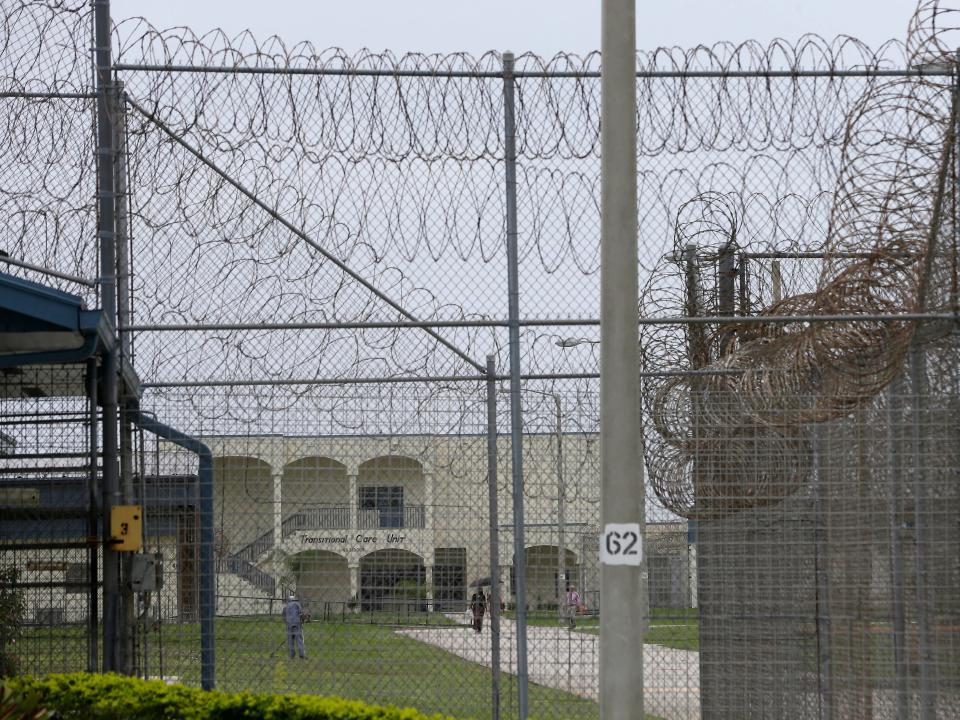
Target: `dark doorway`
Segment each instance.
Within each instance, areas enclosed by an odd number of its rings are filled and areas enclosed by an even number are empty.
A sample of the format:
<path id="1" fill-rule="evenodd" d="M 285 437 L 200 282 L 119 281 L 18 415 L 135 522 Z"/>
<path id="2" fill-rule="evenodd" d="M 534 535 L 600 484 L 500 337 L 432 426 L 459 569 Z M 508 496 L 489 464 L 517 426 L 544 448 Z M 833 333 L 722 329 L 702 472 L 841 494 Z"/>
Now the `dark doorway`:
<path id="1" fill-rule="evenodd" d="M 433 577 L 434 587 L 434 609 L 441 612 L 454 611 L 463 611 L 466 606 L 466 548 L 436 548 L 435 553 L 435 560 Z"/>
<path id="2" fill-rule="evenodd" d="M 373 552 L 360 560 L 360 602 L 362 611 L 384 611 L 404 613 L 426 611 L 426 597 L 425 570 L 422 558 L 414 553 L 397 549 L 386 549 Z"/>

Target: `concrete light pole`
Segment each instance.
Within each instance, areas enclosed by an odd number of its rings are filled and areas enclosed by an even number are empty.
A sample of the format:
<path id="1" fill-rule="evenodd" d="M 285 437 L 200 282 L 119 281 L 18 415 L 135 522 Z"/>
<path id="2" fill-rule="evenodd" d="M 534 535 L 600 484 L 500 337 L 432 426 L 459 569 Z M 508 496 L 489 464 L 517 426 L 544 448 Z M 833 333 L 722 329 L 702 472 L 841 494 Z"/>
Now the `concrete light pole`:
<path id="1" fill-rule="evenodd" d="M 558 611 L 562 611 L 565 601 L 567 580 L 566 575 L 565 509 L 565 486 L 563 460 L 562 406 L 559 395 L 550 393 L 555 403 L 556 419 L 557 462 L 558 512 L 558 564 L 557 589 Z"/>
<path id="2" fill-rule="evenodd" d="M 643 471 L 638 450 L 640 439 L 639 395 L 637 234 L 635 0 L 602 0 L 601 136 L 602 148 L 601 289 L 600 418 L 601 490 L 601 546 L 600 703 L 602 720 L 633 720 L 644 717 L 642 626 L 646 623 L 646 599 L 642 584 Z"/>
<path id="3" fill-rule="evenodd" d="M 521 392 L 531 393 L 551 398 L 555 406 L 555 432 L 557 445 L 556 462 L 556 470 L 558 494 L 558 547 L 556 591 L 557 593 L 558 611 L 560 611 L 565 600 L 566 590 L 566 552 L 565 529 L 565 487 L 563 453 L 562 401 L 557 393 L 528 388 L 521 388 Z"/>

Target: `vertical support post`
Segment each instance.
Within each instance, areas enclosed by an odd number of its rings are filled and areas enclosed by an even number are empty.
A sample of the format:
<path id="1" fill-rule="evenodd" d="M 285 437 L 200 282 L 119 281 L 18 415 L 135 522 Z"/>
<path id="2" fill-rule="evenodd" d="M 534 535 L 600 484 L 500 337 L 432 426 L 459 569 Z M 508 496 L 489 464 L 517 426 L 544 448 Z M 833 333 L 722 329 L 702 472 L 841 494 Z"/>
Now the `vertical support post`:
<path id="1" fill-rule="evenodd" d="M 271 469 L 273 508 L 273 515 L 272 522 L 274 539 L 273 540 L 273 547 L 280 547 L 285 538 L 283 536 L 283 507 L 282 503 L 283 497 L 283 476 L 282 472 L 276 472 Z M 221 532 L 225 531 L 221 526 Z"/>
<path id="2" fill-rule="evenodd" d="M 772 300 L 774 303 L 778 303 L 783 299 L 782 278 L 782 273 L 780 260 L 775 259 L 771 261 L 771 284 Z"/>
<path id="3" fill-rule="evenodd" d="M 951 195 L 953 214 L 952 220 L 953 228 L 952 236 L 953 246 L 950 251 L 951 273 L 951 283 L 949 297 L 949 306 L 955 316 L 954 323 L 954 332 L 957 333 L 960 328 L 960 281 L 958 263 L 958 252 L 960 252 L 960 203 L 960 113 L 954 113 L 954 144 L 952 149 L 953 153 L 953 187 Z M 960 47 L 954 52 L 954 83 L 953 92 L 954 98 L 960 95 Z"/>
<path id="4" fill-rule="evenodd" d="M 695 520 L 688 527 L 696 542 L 696 595 L 693 603 L 699 610 L 699 669 L 701 714 L 704 719 L 715 717 L 723 703 L 721 694 L 724 688 L 722 673 L 726 666 L 721 643 L 717 640 L 719 623 L 718 577 L 723 570 L 721 565 L 723 533 L 715 520 Z M 702 315 L 698 249 L 695 243 L 687 243 L 681 257 L 685 282 L 685 314 L 689 317 L 698 317 Z M 693 323 L 685 326 L 689 367 L 695 371 L 708 363 L 705 324 Z M 695 448 L 701 448 L 702 398 L 697 377 L 690 379 L 693 439 Z M 692 469 L 695 508 L 699 508 L 704 499 L 701 463 L 695 462 Z"/>
<path id="5" fill-rule="evenodd" d="M 896 720 L 906 720 L 909 716 L 909 686 L 906 657 L 906 622 L 904 598 L 905 588 L 902 549 L 902 504 L 900 500 L 900 482 L 902 469 L 900 445 L 902 420 L 900 406 L 901 381 L 898 375 L 887 390 L 887 427 L 888 511 L 891 563 L 893 619 L 893 649 L 896 696 Z"/>
<path id="6" fill-rule="evenodd" d="M 489 543 L 491 588 L 490 595 L 491 661 L 492 720 L 500 720 L 500 596 L 499 528 L 497 465 L 497 420 L 496 397 L 496 369 L 494 355 L 488 355 L 486 360 L 487 422 L 487 452 L 488 474 L 489 516 Z"/>
<path id="7" fill-rule="evenodd" d="M 739 314 L 742 316 L 750 315 L 748 255 L 745 253 L 739 253 L 739 262 L 737 270 L 739 281 Z"/>
<path id="8" fill-rule="evenodd" d="M 919 669 L 920 720 L 933 720 L 936 716 L 936 693 L 933 675 L 934 670 L 933 645 L 928 608 L 930 578 L 928 574 L 928 494 L 924 466 L 927 460 L 923 425 L 927 418 L 925 397 L 926 387 L 926 364 L 922 349 L 915 340 L 910 346 L 909 359 L 911 378 L 911 448 L 913 471 L 915 550 L 916 617 Z"/>
<path id="9" fill-rule="evenodd" d="M 349 510 L 350 514 L 349 527 L 354 528 L 361 528 L 359 514 L 359 504 L 358 475 L 356 471 L 348 472 L 349 494 Z"/>
<path id="10" fill-rule="evenodd" d="M 90 472 L 87 503 L 89 508 L 88 519 L 88 550 L 87 554 L 88 564 L 88 647 L 87 672 L 94 673 L 99 671 L 98 619 L 99 615 L 98 588 L 99 574 L 98 567 L 100 543 L 97 536 L 98 522 L 97 506 L 98 502 L 98 482 L 99 450 L 97 410 L 98 406 L 97 391 L 97 359 L 91 359 L 87 361 L 86 373 L 87 391 L 89 407 L 89 434 Z"/>
<path id="11" fill-rule="evenodd" d="M 640 442 L 638 320 L 636 137 L 636 56 L 634 0 L 602 0 L 601 140 L 602 144 L 601 190 L 601 372 L 600 423 L 602 539 L 612 523 L 639 524 L 642 539 L 644 518 L 643 468 L 638 447 Z M 602 720 L 631 720 L 644 716 L 643 661 L 643 629 L 648 612 L 641 565 L 603 563 L 601 567 L 600 680 L 600 707 Z"/>
<path id="12" fill-rule="evenodd" d="M 212 690 L 215 686 L 215 640 L 214 625 L 216 602 L 216 574 L 213 549 L 214 536 L 213 471 L 213 457 L 209 447 L 198 440 L 159 422 L 132 407 L 127 412 L 129 419 L 140 427 L 174 443 L 179 446 L 198 455 L 199 500 L 200 508 L 199 526 L 200 534 L 200 636 L 201 645 L 200 662 L 201 687 L 205 690 Z"/>
<path id="13" fill-rule="evenodd" d="M 829 517 L 829 492 L 824 471 L 824 427 L 819 422 L 813 429 L 812 456 L 815 481 L 815 548 L 816 602 L 816 624 L 820 705 L 820 720 L 833 720 L 833 683 L 829 578 L 829 532 L 822 527 Z"/>
<path id="14" fill-rule="evenodd" d="M 109 0 L 94 0 L 94 60 L 97 96 L 98 241 L 100 248 L 100 299 L 104 315 L 112 327 L 116 327 L 116 262 L 114 162 L 115 158 L 112 106 L 111 25 Z M 109 545 L 109 520 L 112 507 L 122 502 L 118 462 L 118 348 L 114 342 L 104 354 L 102 367 L 103 449 L 103 510 L 102 535 L 104 543 L 103 558 L 103 670 L 124 672 L 120 642 L 121 603 L 119 554 Z"/>
<path id="15" fill-rule="evenodd" d="M 565 601 L 567 580 L 566 575 L 565 511 L 565 487 L 563 457 L 562 407 L 560 398 L 557 394 L 552 394 L 556 409 L 557 476 L 558 506 L 557 510 L 558 522 L 558 555 L 557 578 L 557 595 L 558 609 L 562 611 Z"/>
<path id="16" fill-rule="evenodd" d="M 117 300 L 117 312 L 118 326 L 122 328 L 129 326 L 132 322 L 130 303 L 131 263 L 130 248 L 129 193 L 127 177 L 127 115 L 124 100 L 124 83 L 116 80 L 112 87 L 114 132 L 115 222 L 115 229 Z M 131 358 L 131 340 L 129 331 L 121 330 L 119 336 L 121 357 L 129 362 Z M 125 486 L 124 491 L 130 493 L 126 500 L 133 501 L 132 478 L 124 478 L 130 485 L 129 489 Z"/>
<path id="17" fill-rule="evenodd" d="M 118 328 L 130 325 L 129 282 L 129 222 L 127 210 L 127 185 L 125 156 L 126 142 L 126 115 L 123 100 L 123 84 L 115 81 L 112 88 L 112 114 L 114 134 L 115 244 L 116 255 L 117 319 Z M 123 504 L 133 504 L 138 502 L 133 469 L 133 428 L 125 413 L 126 387 L 122 382 L 118 384 L 120 481 Z M 124 585 L 121 590 L 123 622 L 120 629 L 121 667 L 135 674 L 139 671 L 136 643 L 137 633 L 135 598 L 134 593 Z M 130 345 L 128 331 L 119 333 L 119 364 L 129 360 Z M 122 568 L 124 576 L 129 570 L 130 555 L 126 554 L 122 559 Z"/>
<path id="18" fill-rule="evenodd" d="M 508 306 L 511 422 L 511 444 L 514 534 L 514 555 L 516 611 L 518 712 L 518 720 L 526 720 L 528 711 L 528 691 L 524 524 L 522 450 L 522 414 L 520 390 L 519 302 L 516 178 L 516 157 L 514 79 L 514 55 L 506 51 L 503 55 L 505 184 L 506 200 L 506 224 L 508 272 Z"/>
<path id="19" fill-rule="evenodd" d="M 737 272 L 733 244 L 731 240 L 720 250 L 718 262 L 718 311 L 721 316 L 733 316 L 736 311 L 735 307 L 736 283 Z M 731 351 L 734 337 L 733 333 L 727 332 L 721 337 L 720 346 L 721 355 L 726 355 Z"/>

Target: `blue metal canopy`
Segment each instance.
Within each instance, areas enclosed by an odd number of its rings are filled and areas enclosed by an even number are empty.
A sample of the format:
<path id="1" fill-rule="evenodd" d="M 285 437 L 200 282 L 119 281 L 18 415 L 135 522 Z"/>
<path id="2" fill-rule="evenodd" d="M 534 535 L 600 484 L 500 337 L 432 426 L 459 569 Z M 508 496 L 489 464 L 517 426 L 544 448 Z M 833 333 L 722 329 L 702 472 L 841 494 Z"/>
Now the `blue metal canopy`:
<path id="1" fill-rule="evenodd" d="M 113 333 L 101 310 L 87 310 L 82 298 L 47 286 L 0 272 L 0 368 L 44 364 L 62 364 L 79 362 L 90 357 L 97 351 L 110 348 L 113 342 Z"/>

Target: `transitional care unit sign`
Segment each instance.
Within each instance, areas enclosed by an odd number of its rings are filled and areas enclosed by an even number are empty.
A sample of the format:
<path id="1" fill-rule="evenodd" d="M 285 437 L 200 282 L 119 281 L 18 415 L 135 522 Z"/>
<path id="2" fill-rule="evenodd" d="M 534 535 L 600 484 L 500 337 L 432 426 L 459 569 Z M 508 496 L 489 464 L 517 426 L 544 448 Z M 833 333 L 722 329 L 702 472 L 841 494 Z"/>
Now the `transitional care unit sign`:
<path id="1" fill-rule="evenodd" d="M 387 544 L 399 544 L 404 543 L 407 539 L 406 535 L 391 532 L 386 534 L 374 535 L 369 535 L 365 533 L 358 533 L 354 535 L 320 536 L 314 536 L 303 534 L 300 537 L 300 541 L 305 544 L 318 545 L 349 545 L 354 544 L 358 545 L 375 544 L 379 542 L 384 542 Z"/>
<path id="2" fill-rule="evenodd" d="M 640 566 L 642 559 L 642 540 L 639 523 L 607 523 L 600 539 L 600 563 L 607 565 L 627 565 Z"/>

